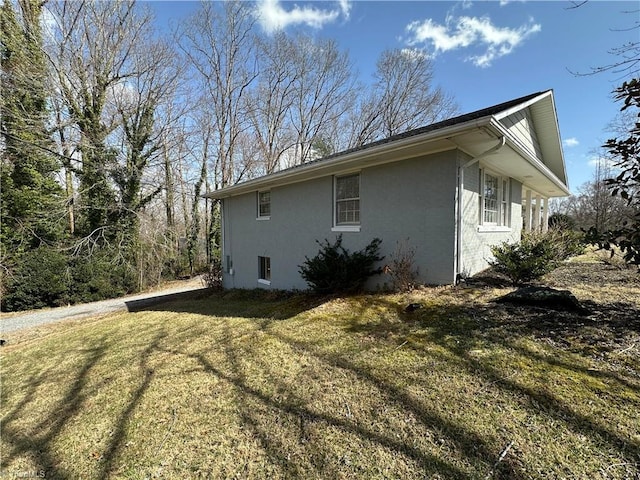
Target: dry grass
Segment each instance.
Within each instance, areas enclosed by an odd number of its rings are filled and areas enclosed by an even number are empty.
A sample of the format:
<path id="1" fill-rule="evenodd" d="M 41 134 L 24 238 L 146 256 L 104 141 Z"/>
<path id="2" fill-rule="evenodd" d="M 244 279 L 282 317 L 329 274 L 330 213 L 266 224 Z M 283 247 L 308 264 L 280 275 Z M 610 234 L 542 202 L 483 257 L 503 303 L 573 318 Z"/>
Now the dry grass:
<path id="1" fill-rule="evenodd" d="M 495 304 L 489 301 L 509 290 L 489 287 L 430 288 L 403 295 L 371 295 L 334 299 L 241 292 L 230 292 L 196 300 L 169 303 L 144 311 L 118 314 L 86 322 L 76 322 L 39 329 L 39 335 L 13 334 L 2 351 L 2 475 L 43 472 L 47 478 L 92 479 L 121 478 L 326 478 L 330 479 L 515 478 L 637 478 L 640 473 L 640 432 L 637 415 L 640 410 L 640 285 L 633 276 L 619 283 L 605 265 L 571 263 L 545 279 L 551 285 L 570 289 L 595 312 L 591 317 Z M 587 269 L 609 281 L 603 288 L 587 282 Z M 412 301 L 423 306 L 409 315 L 402 310 Z M 607 316 L 615 310 L 621 318 Z"/>

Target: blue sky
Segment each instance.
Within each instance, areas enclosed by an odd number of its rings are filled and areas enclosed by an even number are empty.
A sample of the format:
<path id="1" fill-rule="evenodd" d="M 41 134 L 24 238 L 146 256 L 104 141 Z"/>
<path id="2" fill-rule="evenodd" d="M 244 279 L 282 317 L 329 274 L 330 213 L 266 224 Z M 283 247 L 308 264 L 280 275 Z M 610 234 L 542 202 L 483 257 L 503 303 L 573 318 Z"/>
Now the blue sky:
<path id="1" fill-rule="evenodd" d="M 262 30 L 267 34 L 280 30 L 302 29 L 316 35 L 335 39 L 342 48 L 348 50 L 360 73 L 362 80 L 368 80 L 380 52 L 389 48 L 420 48 L 433 57 L 435 82 L 456 99 L 462 114 L 535 92 L 553 88 L 570 185 L 573 191 L 591 178 L 597 149 L 608 137 L 606 127 L 620 109 L 613 101 L 611 91 L 626 77 L 619 73 L 608 72 L 590 76 L 577 76 L 571 72 L 586 73 L 592 68 L 609 64 L 617 60 L 609 51 L 631 41 L 638 41 L 639 29 L 629 30 L 639 19 L 637 1 L 592 1 L 574 10 L 570 1 L 461 1 L 457 2 L 415 1 L 402 2 L 341 0 L 319 2 L 263 0 L 253 3 Z M 197 9 L 198 4 L 193 2 L 149 2 L 163 28 Z"/>

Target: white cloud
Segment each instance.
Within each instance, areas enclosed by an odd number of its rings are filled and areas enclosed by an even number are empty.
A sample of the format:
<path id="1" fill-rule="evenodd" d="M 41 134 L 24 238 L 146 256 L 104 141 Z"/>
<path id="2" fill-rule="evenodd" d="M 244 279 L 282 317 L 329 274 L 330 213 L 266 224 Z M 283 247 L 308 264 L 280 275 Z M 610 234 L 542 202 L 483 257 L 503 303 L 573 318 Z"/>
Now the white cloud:
<path id="1" fill-rule="evenodd" d="M 526 0 L 500 0 L 499 5 L 502 7 L 507 5 L 511 3 L 513 3 L 513 1 L 518 1 L 525 4 Z"/>
<path id="2" fill-rule="evenodd" d="M 256 11 L 259 22 L 266 32 L 271 33 L 284 29 L 292 25 L 305 25 L 314 28 L 320 28 L 328 23 L 334 22 L 341 16 L 345 19 L 349 18 L 351 7 L 351 0 L 340 0 L 336 3 L 335 8 L 321 9 L 311 6 L 300 6 L 296 4 L 292 8 L 288 9 L 283 8 L 280 0 L 260 0 L 257 5 Z"/>
<path id="3" fill-rule="evenodd" d="M 573 147 L 578 146 L 580 142 L 574 137 L 570 137 L 572 138 L 568 138 L 563 141 L 564 145 L 565 146 L 569 148 Z"/>
<path id="4" fill-rule="evenodd" d="M 444 26 L 429 19 L 411 22 L 406 29 L 410 36 L 407 40 L 407 45 L 414 46 L 420 44 L 427 44 L 432 46 L 434 55 L 452 50 L 477 46 L 484 48 L 484 53 L 467 57 L 467 60 L 471 61 L 478 67 L 488 67 L 496 59 L 509 54 L 527 38 L 541 30 L 541 25 L 534 23 L 532 18 L 528 23 L 517 28 L 501 27 L 494 26 L 489 17 L 447 16 Z"/>

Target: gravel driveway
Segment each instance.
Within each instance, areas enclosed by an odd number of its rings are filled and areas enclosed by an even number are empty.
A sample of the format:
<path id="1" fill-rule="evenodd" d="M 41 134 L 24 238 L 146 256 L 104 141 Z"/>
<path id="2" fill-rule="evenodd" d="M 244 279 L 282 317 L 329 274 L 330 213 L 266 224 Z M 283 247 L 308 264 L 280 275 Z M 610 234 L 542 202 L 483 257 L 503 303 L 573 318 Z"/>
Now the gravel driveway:
<path id="1" fill-rule="evenodd" d="M 96 316 L 124 310 L 131 311 L 141 309 L 147 306 L 175 299 L 176 295 L 191 292 L 206 291 L 199 279 L 191 279 L 184 282 L 184 284 L 161 290 L 112 299 L 63 307 L 32 311 L 24 314 L 0 315 L 0 335 L 45 324 L 71 319 L 78 319 Z"/>

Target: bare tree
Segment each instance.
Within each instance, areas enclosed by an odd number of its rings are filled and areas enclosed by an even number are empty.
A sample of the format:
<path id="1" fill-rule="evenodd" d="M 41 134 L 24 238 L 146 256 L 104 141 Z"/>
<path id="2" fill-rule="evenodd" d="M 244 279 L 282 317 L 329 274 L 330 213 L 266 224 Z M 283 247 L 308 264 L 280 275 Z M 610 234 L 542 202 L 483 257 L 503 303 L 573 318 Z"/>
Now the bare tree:
<path id="1" fill-rule="evenodd" d="M 612 160 L 604 156 L 598 160 L 591 180 L 579 187 L 577 194 L 557 202 L 554 206 L 554 212 L 567 215 L 571 218 L 577 228 L 585 230 L 593 227 L 600 233 L 611 229 L 620 224 L 628 217 L 630 210 L 623 199 L 612 196 L 605 180 L 616 175 Z"/>
<path id="2" fill-rule="evenodd" d="M 223 4 L 212 2 L 203 2 L 200 9 L 180 27 L 177 36 L 178 43 L 194 72 L 194 81 L 201 87 L 202 93 L 197 109 L 211 113 L 214 130 L 212 150 L 207 154 L 216 159 L 214 174 L 215 188 L 221 188 L 239 181 L 238 172 L 234 167 L 237 155 L 236 148 L 238 138 L 247 127 L 247 117 L 245 96 L 256 77 L 252 32 L 255 19 L 247 4 L 237 1 L 230 1 Z"/>
<path id="3" fill-rule="evenodd" d="M 295 143 L 293 131 L 291 127 L 289 113 L 293 105 L 294 84 L 298 74 L 292 64 L 291 59 L 295 50 L 295 41 L 283 33 L 278 33 L 273 38 L 257 39 L 258 64 L 260 75 L 256 86 L 247 98 L 248 105 L 247 110 L 251 123 L 251 135 L 255 138 L 258 149 L 257 155 L 261 164 L 260 173 L 265 174 L 274 172 L 280 165 L 282 157 Z"/>
<path id="4" fill-rule="evenodd" d="M 433 87 L 433 64 L 426 54 L 418 50 L 398 49 L 383 51 L 377 63 L 377 69 L 374 75 L 375 82 L 371 93 L 361 101 L 357 117 L 353 124 L 350 146 L 359 146 L 377 139 L 387 137 L 447 118 L 458 110 L 452 98 L 448 96 L 438 87 Z"/>
<path id="5" fill-rule="evenodd" d="M 354 68 L 346 52 L 340 52 L 334 40 L 315 41 L 309 37 L 300 35 L 294 39 L 295 49 L 292 53 L 291 62 L 295 71 L 293 86 L 293 103 L 288 116 L 295 134 L 293 154 L 288 166 L 304 163 L 318 156 L 314 151 L 314 144 L 328 137 L 328 133 L 346 112 L 355 86 Z"/>
<path id="6" fill-rule="evenodd" d="M 111 175 L 118 189 L 118 217 L 121 225 L 131 237 L 137 235 L 138 226 L 137 215 L 163 189 L 163 183 L 157 182 L 144 188 L 144 176 L 153 161 L 161 158 L 161 150 L 165 145 L 165 130 L 170 128 L 172 119 L 162 107 L 171 102 L 176 92 L 180 72 L 174 60 L 175 54 L 167 44 L 156 39 L 145 38 L 145 43 L 138 45 L 132 59 L 136 75 L 128 79 L 126 83 L 113 85 L 112 93 L 122 139 L 122 154 L 111 171 Z"/>

